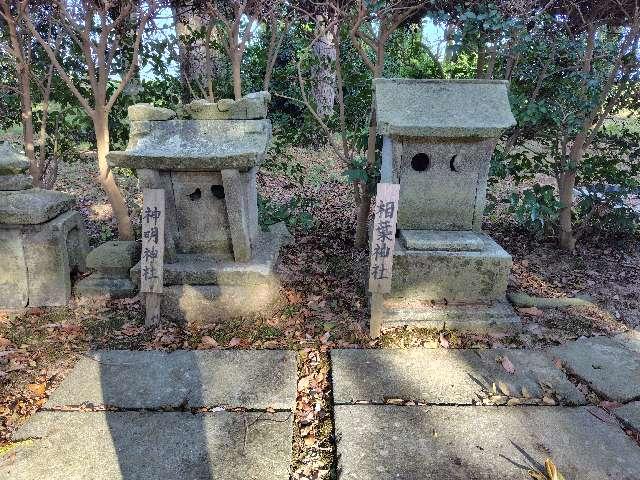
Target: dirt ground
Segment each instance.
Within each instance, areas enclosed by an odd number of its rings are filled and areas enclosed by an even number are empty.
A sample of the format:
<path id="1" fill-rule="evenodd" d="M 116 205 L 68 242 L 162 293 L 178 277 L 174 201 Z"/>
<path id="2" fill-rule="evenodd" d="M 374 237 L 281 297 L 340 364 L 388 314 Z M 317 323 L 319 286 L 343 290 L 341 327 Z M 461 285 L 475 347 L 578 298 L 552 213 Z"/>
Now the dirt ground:
<path id="1" fill-rule="evenodd" d="M 169 323 L 149 330 L 141 326 L 142 312 L 138 298 L 103 303 L 76 301 L 64 308 L 32 308 L 20 313 L 0 312 L 0 457 L 10 446 L 11 433 L 41 406 L 82 352 L 92 348 L 171 349 L 216 348 L 287 348 L 299 351 L 299 385 L 294 442 L 294 478 L 328 478 L 333 457 L 329 349 L 335 347 L 373 348 L 419 346 L 442 348 L 505 346 L 510 347 L 533 347 L 558 343 L 583 335 L 604 335 L 640 326 L 640 238 L 583 238 L 574 255 L 558 250 L 552 239 L 538 239 L 517 228 L 506 214 L 493 214 L 483 227 L 515 258 L 508 290 L 546 297 L 579 296 L 592 300 L 598 307 L 558 309 L 523 308 L 518 311 L 527 325 L 524 333 L 513 336 L 500 335 L 490 336 L 463 334 L 458 332 L 403 328 L 387 332 L 375 342 L 368 337 L 368 316 L 365 284 L 369 252 L 353 248 L 355 210 L 350 186 L 341 180 L 341 168 L 330 151 L 296 150 L 292 153 L 304 167 L 305 180 L 302 184 L 274 172 L 260 173 L 258 193 L 272 205 L 282 205 L 299 196 L 309 200 L 290 217 L 293 222 L 305 213 L 313 219 L 313 225 L 291 227 L 296 242 L 284 248 L 280 267 L 285 305 L 279 313 L 268 320 L 240 319 L 222 324 L 177 326 Z M 115 227 L 106 198 L 95 181 L 96 165 L 89 161 L 62 165 L 56 188 L 75 195 L 93 247 L 114 237 Z M 141 197 L 135 176 L 125 171 L 118 173 L 119 182 L 126 194 L 133 219 L 139 220 Z"/>

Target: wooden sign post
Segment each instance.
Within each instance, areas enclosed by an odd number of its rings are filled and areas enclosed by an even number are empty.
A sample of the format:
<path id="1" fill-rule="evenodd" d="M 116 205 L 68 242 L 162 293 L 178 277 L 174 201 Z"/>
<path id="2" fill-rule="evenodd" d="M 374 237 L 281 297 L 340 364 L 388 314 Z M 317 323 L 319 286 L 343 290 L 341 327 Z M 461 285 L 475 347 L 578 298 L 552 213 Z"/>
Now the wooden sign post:
<path id="1" fill-rule="evenodd" d="M 393 260 L 399 196 L 400 184 L 380 183 L 377 186 L 377 192 L 374 210 L 375 215 L 372 235 L 369 278 L 369 290 L 371 294 L 371 307 L 370 334 L 371 338 L 376 338 L 381 334 L 383 294 L 391 291 L 391 284 Z"/>
<path id="2" fill-rule="evenodd" d="M 145 317 L 145 327 L 157 324 L 160 319 L 160 308 L 161 294 L 163 290 L 163 264 L 165 240 L 164 234 L 165 218 L 165 193 L 163 189 L 143 189 L 142 235 L 141 272 L 141 290 L 145 295 L 146 312 Z"/>

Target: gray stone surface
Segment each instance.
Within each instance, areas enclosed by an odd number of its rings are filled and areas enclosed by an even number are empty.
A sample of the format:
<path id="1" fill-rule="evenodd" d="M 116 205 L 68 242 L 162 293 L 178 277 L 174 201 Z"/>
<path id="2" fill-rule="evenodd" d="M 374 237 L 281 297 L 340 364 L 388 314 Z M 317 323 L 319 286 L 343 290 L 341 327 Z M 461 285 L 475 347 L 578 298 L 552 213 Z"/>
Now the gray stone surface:
<path id="1" fill-rule="evenodd" d="M 224 198 L 218 198 L 214 193 L 215 189 L 219 190 L 222 186 L 221 172 L 171 172 L 171 179 L 172 190 L 170 194 L 175 203 L 178 236 L 176 244 L 180 253 L 204 253 L 232 255 L 231 239 L 229 229 L 229 223 L 225 207 L 226 201 L 226 189 L 223 190 Z"/>
<path id="2" fill-rule="evenodd" d="M 20 229 L 16 228 L 11 229 L 5 228 L 0 228 L 0 260 L 2 264 L 0 271 L 0 309 L 15 309 L 25 307 L 28 301 L 28 279 L 24 255 L 22 235 Z"/>
<path id="3" fill-rule="evenodd" d="M 273 282 L 251 285 L 172 285 L 164 288 L 161 306 L 163 318 L 179 323 L 195 324 L 212 323 L 246 317 L 253 318 L 270 318 L 278 308 L 282 307 L 282 298 L 280 294 L 280 283 L 274 278 Z"/>
<path id="4" fill-rule="evenodd" d="M 0 191 L 9 191 L 24 190 L 29 189 L 33 187 L 33 180 L 31 176 L 26 174 L 17 174 L 13 175 L 0 175 Z"/>
<path id="5" fill-rule="evenodd" d="M 35 439 L 17 447 L 14 461 L 0 466 L 0 479 L 15 480 L 133 480 L 184 480 L 288 480 L 291 457 L 292 413 L 240 413 L 222 412 L 198 414 L 171 412 L 109 412 L 87 413 L 65 412 L 42 412 L 35 415 L 16 435 L 15 439 Z"/>
<path id="6" fill-rule="evenodd" d="M 2 142 L 0 145 L 0 175 L 14 175 L 23 173 L 27 171 L 29 167 L 29 160 L 25 155 L 16 151 L 9 142 Z"/>
<path id="7" fill-rule="evenodd" d="M 484 247 L 484 242 L 483 237 L 473 232 L 463 231 L 446 231 L 424 230 L 400 230 L 400 239 L 407 250 L 446 251 L 481 251 Z"/>
<path id="8" fill-rule="evenodd" d="M 174 263 L 164 265 L 164 274 L 163 279 L 165 285 L 224 285 L 235 286 L 269 284 L 278 281 L 274 271 L 281 245 L 287 242 L 290 237 L 284 226 L 274 227 L 268 232 L 261 232 L 253 245 L 253 256 L 249 262 L 237 263 L 231 257 L 223 258 L 211 255 L 193 254 L 179 254 Z M 137 284 L 140 278 L 140 265 L 136 264 L 131 271 L 131 276 Z"/>
<path id="9" fill-rule="evenodd" d="M 104 277 L 99 274 L 92 274 L 87 277 L 82 279 L 75 284 L 74 289 L 75 295 L 79 297 L 106 297 L 112 299 L 130 298 L 137 295 L 138 289 L 134 283 L 128 278 L 114 278 Z"/>
<path id="10" fill-rule="evenodd" d="M 511 112 L 508 97 L 508 82 L 487 80 L 446 80 L 374 79 L 376 102 L 378 133 L 382 135 L 397 135 L 413 137 L 427 136 L 442 137 L 497 137 L 505 129 L 516 124 Z"/>
<path id="11" fill-rule="evenodd" d="M 471 230 L 480 231 L 482 218 L 486 201 L 486 184 L 489 165 L 496 141 L 492 139 L 475 139 L 468 141 L 458 139 L 426 138 L 403 138 L 393 143 L 392 181 L 400 184 L 400 196 L 398 208 L 398 228 L 412 230 Z M 428 157 L 427 170 L 415 170 L 414 159 L 420 155 Z"/>
<path id="12" fill-rule="evenodd" d="M 27 189 L 29 190 L 11 191 L 0 191 L 0 224 L 41 224 L 73 208 L 75 201 L 71 195 L 62 192 L 40 189 Z"/>
<path id="13" fill-rule="evenodd" d="M 448 404 L 471 405 L 478 402 L 480 392 L 491 392 L 494 383 L 499 388 L 509 388 L 509 395 L 515 397 L 543 398 L 544 393 L 541 385 L 549 386 L 548 390 L 562 403 L 574 405 L 585 403 L 584 397 L 568 379 L 553 364 L 552 360 L 543 351 L 493 350 L 479 351 L 411 348 L 394 350 L 331 350 L 334 400 L 336 404 L 352 403 L 362 401 L 381 403 L 388 399 L 400 399 L 432 404 Z M 506 354 L 515 367 L 515 375 L 508 374 L 496 360 Z"/>
<path id="14" fill-rule="evenodd" d="M 630 331 L 619 334 L 613 337 L 617 341 L 621 343 L 624 347 L 636 353 L 640 354 L 640 330 L 630 330 Z"/>
<path id="15" fill-rule="evenodd" d="M 94 249 L 87 255 L 86 262 L 87 268 L 102 273 L 105 277 L 120 278 L 128 278 L 130 269 L 140 260 L 140 244 L 135 241 L 110 241 L 102 244 Z"/>
<path id="16" fill-rule="evenodd" d="M 245 191 L 245 182 L 238 170 L 224 169 L 221 173 L 226 196 L 225 199 L 226 210 L 233 248 L 234 259 L 238 262 L 247 262 L 252 258 L 251 237 L 249 230 L 249 214 L 247 202 L 248 192 Z"/>
<path id="17" fill-rule="evenodd" d="M 267 120 L 169 120 L 163 122 L 143 121 L 131 123 L 129 144 L 125 151 L 116 151 L 108 153 L 108 159 L 111 166 L 181 171 L 218 171 L 225 168 L 245 170 L 262 163 L 271 137 L 271 123 Z"/>
<path id="18" fill-rule="evenodd" d="M 29 306 L 53 306 L 66 305 L 71 295 L 71 284 L 70 273 L 75 270 L 82 272 L 86 270 L 86 265 L 85 261 L 88 249 L 88 240 L 84 229 L 82 216 L 77 211 L 68 211 L 42 225 L 24 226 L 23 231 L 23 244 L 26 267 L 29 281 Z"/>
<path id="19" fill-rule="evenodd" d="M 621 407 L 617 408 L 612 411 L 625 425 L 634 429 L 640 432 L 640 401 L 636 401 L 627 404 Z"/>
<path id="20" fill-rule="evenodd" d="M 367 405 L 335 406 L 338 469 L 340 480 L 444 480 L 462 480 L 529 479 L 527 471 L 532 466 L 540 468 L 546 458 L 551 458 L 567 480 L 635 480 L 640 478 L 640 449 L 620 428 L 600 420 L 583 408 L 543 407 L 453 407 L 445 406 L 423 407 L 406 407 Z"/>
<path id="21" fill-rule="evenodd" d="M 423 251 L 406 249 L 400 241 L 396 241 L 391 291 L 387 298 L 403 298 L 409 307 L 413 301 L 421 302 L 434 300 L 440 302 L 461 303 L 488 302 L 503 299 L 507 284 L 512 262 L 511 256 L 491 238 L 480 234 L 485 246 L 484 250 L 460 252 L 452 251 Z"/>
<path id="22" fill-rule="evenodd" d="M 427 302 L 407 302 L 403 299 L 395 299 L 391 298 L 383 303 L 383 328 L 390 328 L 409 325 L 425 328 L 441 329 L 444 327 L 458 330 L 485 333 L 505 332 L 516 333 L 522 329 L 522 322 L 510 304 L 505 301 L 499 301 L 489 304 L 437 305 L 432 305 Z"/>
<path id="23" fill-rule="evenodd" d="M 640 367 L 640 353 L 630 349 L 614 339 L 606 337 L 593 337 L 589 338 L 581 338 L 553 349 L 552 353 L 560 359 L 569 371 L 583 380 L 595 391 L 609 400 L 624 402 L 640 399 Z"/>
<path id="24" fill-rule="evenodd" d="M 139 104 L 132 105 L 128 107 L 128 119 L 131 121 L 142 121 L 146 120 L 151 121 L 162 121 L 171 119 L 175 117 L 176 113 L 172 110 L 160 107 L 156 107 L 149 103 L 137 103 Z"/>
<path id="25" fill-rule="evenodd" d="M 81 215 L 74 211 L 68 211 L 45 223 L 33 225 L 21 225 L 10 227 L 0 225 L 0 259 L 3 263 L 3 269 L 0 273 L 0 308 L 21 308 L 27 306 L 53 306 L 64 305 L 68 302 L 71 292 L 70 272 L 75 271 L 86 271 L 85 259 L 88 248 L 88 242 Z"/>
<path id="26" fill-rule="evenodd" d="M 222 99 L 217 102 L 212 102 L 205 99 L 198 99 L 185 106 L 185 111 L 192 119 L 199 120 L 231 120 L 262 119 L 266 118 L 268 107 L 271 97 L 268 92 L 255 92 L 247 95 L 238 100 L 226 99 Z"/>
<path id="27" fill-rule="evenodd" d="M 154 351 L 137 352 L 129 351 L 99 351 L 82 358 L 57 390 L 53 392 L 44 408 L 51 408 L 68 405 L 79 405 L 86 402 L 96 405 L 108 405 L 120 408 L 145 408 L 176 407 L 229 406 L 253 409 L 264 409 L 268 407 L 279 409 L 291 409 L 295 406 L 296 390 L 296 353 L 291 351 L 262 350 L 258 351 L 218 350 L 214 351 L 178 351 L 170 353 Z"/>

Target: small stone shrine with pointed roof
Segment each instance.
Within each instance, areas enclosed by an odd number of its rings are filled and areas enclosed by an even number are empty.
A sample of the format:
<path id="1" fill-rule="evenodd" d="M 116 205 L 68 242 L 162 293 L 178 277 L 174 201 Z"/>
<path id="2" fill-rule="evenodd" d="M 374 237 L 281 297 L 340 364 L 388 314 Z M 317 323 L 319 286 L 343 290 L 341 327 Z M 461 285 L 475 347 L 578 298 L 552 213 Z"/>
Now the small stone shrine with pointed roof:
<path id="1" fill-rule="evenodd" d="M 0 144 L 0 264 L 0 309 L 16 309 L 28 306 L 47 306 L 66 305 L 71 295 L 71 273 L 75 270 L 84 271 L 88 242 L 81 215 L 72 209 L 74 205 L 74 197 L 62 192 L 32 188 L 32 178 L 28 173 L 29 163 L 27 157 L 15 151 L 8 142 Z"/>
<path id="2" fill-rule="evenodd" d="M 141 188 L 164 188 L 166 205 L 165 244 L 162 304 L 162 317 L 177 321 L 210 321 L 247 315 L 266 315 L 279 299 L 280 283 L 273 271 L 282 242 L 289 236 L 284 225 L 272 226 L 269 232 L 262 232 L 258 225 L 256 174 L 265 157 L 271 136 L 271 123 L 266 118 L 269 95 L 266 91 L 248 95 L 237 101 L 225 99 L 217 102 L 199 100 L 185 106 L 186 118 L 176 119 L 173 111 L 146 104 L 135 105 L 129 108 L 130 137 L 127 150 L 108 154 L 110 166 L 136 168 Z M 140 264 L 131 269 L 132 278 L 139 283 Z"/>
<path id="3" fill-rule="evenodd" d="M 383 137 L 382 182 L 400 184 L 396 243 L 390 292 L 383 297 L 383 327 L 410 324 L 440 327 L 444 324 L 451 327 L 465 329 L 487 329 L 512 326 L 518 318 L 504 298 L 512 261 L 511 256 L 481 229 L 490 160 L 498 138 L 503 130 L 515 124 L 507 96 L 508 83 L 503 81 L 375 79 L 377 129 Z"/>

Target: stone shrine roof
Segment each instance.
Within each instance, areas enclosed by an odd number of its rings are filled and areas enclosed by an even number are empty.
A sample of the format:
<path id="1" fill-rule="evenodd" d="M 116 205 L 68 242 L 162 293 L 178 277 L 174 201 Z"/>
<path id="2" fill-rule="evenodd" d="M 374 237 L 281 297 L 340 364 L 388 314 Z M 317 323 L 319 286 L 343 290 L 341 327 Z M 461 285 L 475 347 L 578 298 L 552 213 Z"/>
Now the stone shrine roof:
<path id="1" fill-rule="evenodd" d="M 129 145 L 125 151 L 115 151 L 108 154 L 108 161 L 111 166 L 145 169 L 195 171 L 213 171 L 225 169 L 233 169 L 246 170 L 263 162 L 271 135 L 271 124 L 269 120 L 167 120 L 163 121 L 131 121 Z"/>
<path id="2" fill-rule="evenodd" d="M 379 78 L 374 80 L 375 89 L 378 133 L 382 135 L 421 137 L 497 137 L 505 129 L 516 124 L 510 108 L 508 97 L 508 81 L 492 80 L 439 80 L 391 79 Z"/>

